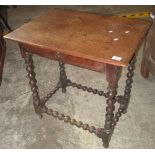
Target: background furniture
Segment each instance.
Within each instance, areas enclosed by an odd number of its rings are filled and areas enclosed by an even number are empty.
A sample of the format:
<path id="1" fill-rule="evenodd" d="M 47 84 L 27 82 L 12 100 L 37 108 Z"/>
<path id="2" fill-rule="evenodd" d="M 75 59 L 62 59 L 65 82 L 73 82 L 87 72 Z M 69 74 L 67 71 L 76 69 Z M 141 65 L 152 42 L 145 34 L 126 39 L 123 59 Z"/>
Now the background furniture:
<path id="1" fill-rule="evenodd" d="M 145 43 L 145 45 L 143 53 L 143 57 L 141 65 L 141 74 L 144 78 L 148 78 L 150 74 L 151 73 L 155 78 L 155 6 L 153 6 L 152 9 L 152 18 L 150 18 L 153 23 L 152 24 L 151 28 L 149 29 Z"/>
<path id="2" fill-rule="evenodd" d="M 6 53 L 5 47 L 5 43 L 3 39 L 3 34 L 5 27 L 4 19 L 5 20 L 7 20 L 7 10 L 5 6 L 0 6 L 0 84 L 1 86 L 2 78 L 3 70 L 5 55 L 5 51 Z"/>
<path id="3" fill-rule="evenodd" d="M 11 29 L 7 21 L 7 8 L 9 7 L 5 6 L 0 6 L 0 86 L 2 82 L 3 69 L 4 65 L 5 55 L 6 51 L 5 42 L 3 38 L 4 32 L 6 31 L 10 32 L 11 30 Z"/>

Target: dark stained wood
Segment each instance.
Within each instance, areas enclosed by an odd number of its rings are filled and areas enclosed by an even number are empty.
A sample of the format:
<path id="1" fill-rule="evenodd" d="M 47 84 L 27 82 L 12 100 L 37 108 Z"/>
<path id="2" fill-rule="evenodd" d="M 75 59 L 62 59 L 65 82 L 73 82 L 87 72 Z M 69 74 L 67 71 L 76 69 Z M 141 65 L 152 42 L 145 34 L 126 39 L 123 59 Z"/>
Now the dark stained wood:
<path id="1" fill-rule="evenodd" d="M 36 19 L 31 22 L 24 25 L 16 30 L 5 36 L 5 38 L 9 39 L 32 46 L 40 50 L 35 53 L 44 56 L 48 52 L 50 56 L 53 53 L 58 51 L 62 53 L 66 59 L 64 61 L 71 61 L 67 59 L 68 55 L 80 60 L 74 65 L 82 65 L 83 59 L 86 59 L 91 61 L 105 64 L 106 63 L 115 65 L 120 66 L 126 66 L 129 62 L 133 55 L 137 47 L 143 39 L 146 32 L 151 23 L 145 21 L 130 19 L 122 19 L 115 17 L 104 16 L 76 11 L 68 10 L 61 10 L 53 9 L 46 14 Z M 121 57 L 123 59 L 120 61 L 112 60 L 113 56 Z M 88 67 L 91 68 L 91 66 Z"/>
<path id="2" fill-rule="evenodd" d="M 58 60 L 65 63 L 73 65 L 84 68 L 92 70 L 99 72 L 104 72 L 105 70 L 105 64 L 103 63 L 98 62 L 89 60 L 87 59 L 80 59 L 80 58 L 69 55 L 66 55 L 62 53 L 57 52 L 55 53 L 56 52 L 51 52 L 48 50 L 46 50 L 32 46 L 27 45 L 23 44 L 22 43 L 22 47 L 23 47 L 27 50 L 25 51 L 32 52 L 40 56 L 42 56 L 46 58 L 54 60 Z M 23 58 L 24 57 L 25 57 L 24 53 L 21 53 Z"/>

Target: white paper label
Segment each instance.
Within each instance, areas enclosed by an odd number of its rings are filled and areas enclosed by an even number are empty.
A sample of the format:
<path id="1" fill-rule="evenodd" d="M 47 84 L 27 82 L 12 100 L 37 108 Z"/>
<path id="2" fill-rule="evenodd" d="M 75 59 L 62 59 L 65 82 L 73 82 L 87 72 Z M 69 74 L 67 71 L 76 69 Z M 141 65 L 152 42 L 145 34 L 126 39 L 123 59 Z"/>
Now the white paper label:
<path id="1" fill-rule="evenodd" d="M 151 12 L 150 16 L 153 20 L 155 17 Z"/>
<path id="2" fill-rule="evenodd" d="M 123 60 L 122 59 L 122 57 L 115 56 L 114 55 L 111 59 L 119 61 Z"/>

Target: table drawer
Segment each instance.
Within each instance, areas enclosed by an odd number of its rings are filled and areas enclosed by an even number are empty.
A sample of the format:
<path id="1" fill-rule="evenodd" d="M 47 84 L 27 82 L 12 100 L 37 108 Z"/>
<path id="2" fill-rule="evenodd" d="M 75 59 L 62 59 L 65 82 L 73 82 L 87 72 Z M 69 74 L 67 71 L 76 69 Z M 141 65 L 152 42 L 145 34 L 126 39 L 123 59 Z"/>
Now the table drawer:
<path id="1" fill-rule="evenodd" d="M 87 59 L 82 58 L 69 55 L 67 55 L 63 53 L 60 52 L 62 51 L 55 52 L 57 51 L 53 51 L 46 49 L 44 49 L 24 44 L 20 44 L 20 46 L 28 51 L 28 53 L 32 53 L 40 56 L 45 57 L 49 59 L 60 61 L 64 63 L 80 67 L 88 69 L 99 72 L 104 72 L 105 70 L 105 64 L 103 63 L 101 63 Z M 23 56 L 24 58 L 24 54 L 22 54 Z"/>

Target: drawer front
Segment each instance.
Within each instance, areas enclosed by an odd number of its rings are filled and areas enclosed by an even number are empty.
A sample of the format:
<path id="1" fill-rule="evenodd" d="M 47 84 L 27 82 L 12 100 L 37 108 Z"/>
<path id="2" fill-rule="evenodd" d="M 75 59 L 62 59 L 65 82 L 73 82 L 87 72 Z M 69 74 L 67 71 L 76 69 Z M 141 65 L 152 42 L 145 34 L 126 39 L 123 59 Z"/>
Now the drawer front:
<path id="1" fill-rule="evenodd" d="M 20 47 L 21 45 L 23 49 L 24 47 L 26 52 L 27 51 L 29 53 L 35 54 L 49 59 L 60 61 L 64 63 L 80 67 L 99 72 L 105 72 L 105 64 L 103 63 L 101 63 L 90 60 L 78 57 L 73 57 L 75 56 L 67 55 L 60 52 L 62 51 L 59 51 L 57 52 L 46 49 L 43 49 L 36 47 L 24 44 L 20 44 Z M 24 58 L 24 54 L 22 54 L 23 56 Z"/>

